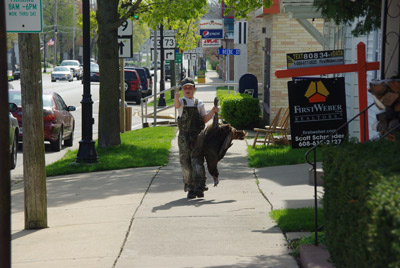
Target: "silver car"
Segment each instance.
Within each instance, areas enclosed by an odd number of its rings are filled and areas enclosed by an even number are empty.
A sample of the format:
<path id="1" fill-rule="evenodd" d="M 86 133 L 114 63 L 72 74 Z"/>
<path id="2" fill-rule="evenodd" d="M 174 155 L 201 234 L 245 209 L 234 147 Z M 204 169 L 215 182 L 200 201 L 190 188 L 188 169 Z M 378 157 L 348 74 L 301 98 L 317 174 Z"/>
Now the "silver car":
<path id="1" fill-rule="evenodd" d="M 16 104 L 14 103 L 9 103 L 9 124 L 10 154 L 10 169 L 14 169 L 16 166 L 17 161 L 18 141 L 19 128 L 17 119 L 11 114 L 11 112 L 15 112 L 18 108 Z"/>
<path id="2" fill-rule="evenodd" d="M 83 69 L 78 60 L 63 60 L 60 65 L 61 66 L 70 67 L 73 72 L 73 77 L 76 77 L 78 81 L 79 80 L 82 78 L 83 74 Z"/>
<path id="3" fill-rule="evenodd" d="M 73 74 L 72 70 L 68 67 L 64 66 L 58 66 L 56 67 L 55 67 L 51 74 L 51 80 L 52 82 L 56 82 L 58 80 L 66 80 L 70 82 L 74 81 L 73 80 Z"/>

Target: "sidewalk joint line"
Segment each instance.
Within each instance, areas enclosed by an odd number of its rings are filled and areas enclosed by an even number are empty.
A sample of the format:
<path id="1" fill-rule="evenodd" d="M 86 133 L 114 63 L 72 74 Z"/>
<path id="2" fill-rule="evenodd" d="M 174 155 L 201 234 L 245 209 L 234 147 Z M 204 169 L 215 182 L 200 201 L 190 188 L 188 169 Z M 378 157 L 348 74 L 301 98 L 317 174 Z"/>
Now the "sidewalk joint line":
<path id="1" fill-rule="evenodd" d="M 146 196 L 155 178 L 156 178 L 160 171 L 162 167 L 160 166 L 156 171 L 156 173 L 151 180 L 141 200 L 139 204 L 135 210 L 131 218 L 125 237 L 119 252 L 113 264 L 112 268 L 115 268 L 119 259 L 121 256 L 128 239 L 130 233 L 132 228 L 135 217 L 139 209 L 143 203 Z"/>

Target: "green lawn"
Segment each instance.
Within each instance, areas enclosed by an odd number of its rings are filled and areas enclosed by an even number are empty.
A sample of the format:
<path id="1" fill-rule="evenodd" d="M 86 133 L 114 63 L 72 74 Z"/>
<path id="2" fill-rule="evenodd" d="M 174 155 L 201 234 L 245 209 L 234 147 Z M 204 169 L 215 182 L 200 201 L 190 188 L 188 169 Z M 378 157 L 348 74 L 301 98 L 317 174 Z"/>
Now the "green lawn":
<path id="1" fill-rule="evenodd" d="M 273 166 L 288 165 L 296 164 L 305 163 L 304 155 L 309 148 L 292 149 L 291 146 L 267 146 L 263 145 L 261 146 L 257 146 L 253 149 L 250 145 L 247 150 L 248 152 L 248 158 L 249 166 L 252 167 L 257 168 Z M 317 150 L 317 161 L 321 161 L 321 156 L 319 148 Z M 312 152 L 309 156 L 310 161 L 312 159 L 313 153 Z"/>
<path id="2" fill-rule="evenodd" d="M 163 166 L 167 164 L 171 142 L 176 133 L 176 127 L 164 126 L 160 127 L 155 127 L 147 128 L 126 132 L 121 134 L 121 144 L 117 146 L 108 148 L 98 148 L 96 142 L 96 150 L 98 157 L 98 162 L 93 164 L 88 164 L 76 163 L 77 150 L 67 152 L 64 157 L 56 162 L 46 166 L 46 173 L 48 177 L 58 175 L 109 170 L 129 168 L 155 166 Z"/>

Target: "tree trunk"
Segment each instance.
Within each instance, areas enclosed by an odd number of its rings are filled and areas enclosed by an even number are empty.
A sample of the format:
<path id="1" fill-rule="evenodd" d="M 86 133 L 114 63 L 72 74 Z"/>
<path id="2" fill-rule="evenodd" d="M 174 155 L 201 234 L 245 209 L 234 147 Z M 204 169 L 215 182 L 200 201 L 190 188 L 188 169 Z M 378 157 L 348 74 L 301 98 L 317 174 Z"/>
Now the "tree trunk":
<path id="1" fill-rule="evenodd" d="M 22 99 L 23 121 L 23 162 L 25 205 L 25 229 L 32 229 L 47 228 L 47 214 L 46 179 L 44 149 L 43 105 L 42 94 L 42 86 L 41 67 L 40 50 L 39 35 L 34 33 L 32 34 L 23 33 L 18 35 L 19 39 L 19 47 L 21 63 L 21 83 Z"/>
<path id="2" fill-rule="evenodd" d="M 101 77 L 100 90 L 98 142 L 99 149 L 118 145 L 121 143 L 120 137 L 119 116 L 119 104 L 118 102 L 120 97 L 119 84 L 118 44 L 117 33 L 119 16 L 118 13 L 118 0 L 97 0 L 98 8 L 97 15 L 98 25 L 98 29 L 99 65 Z"/>

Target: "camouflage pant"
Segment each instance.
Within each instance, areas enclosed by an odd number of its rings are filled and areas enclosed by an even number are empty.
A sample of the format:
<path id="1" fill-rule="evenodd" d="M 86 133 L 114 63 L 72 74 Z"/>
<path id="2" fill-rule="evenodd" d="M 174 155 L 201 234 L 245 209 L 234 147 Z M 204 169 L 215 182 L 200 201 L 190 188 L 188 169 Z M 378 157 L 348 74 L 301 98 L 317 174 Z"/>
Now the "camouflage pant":
<path id="1" fill-rule="evenodd" d="M 193 157 L 199 153 L 199 149 L 195 147 L 195 142 L 197 138 L 197 132 L 189 132 L 184 133 L 180 133 L 178 137 L 179 156 L 182 169 L 183 177 L 183 181 L 185 185 L 185 191 L 190 190 L 199 189 L 206 190 L 205 184 L 206 178 L 205 170 L 204 165 L 204 157 Z"/>

